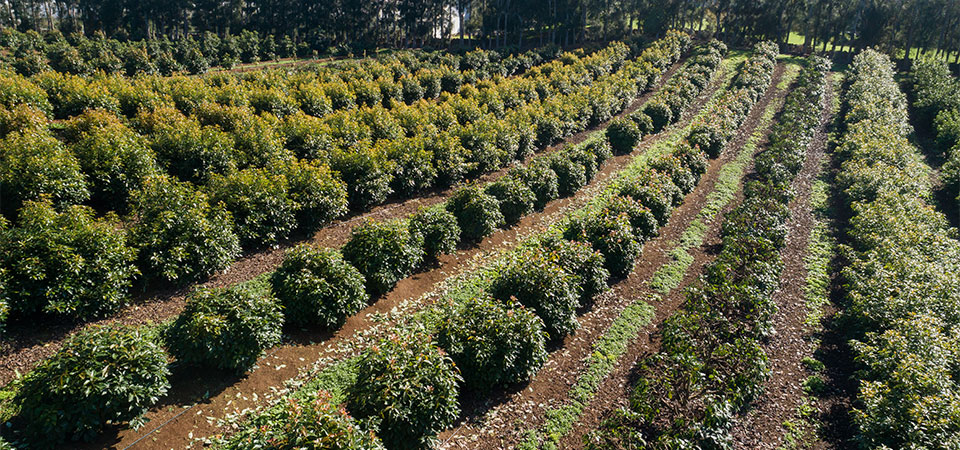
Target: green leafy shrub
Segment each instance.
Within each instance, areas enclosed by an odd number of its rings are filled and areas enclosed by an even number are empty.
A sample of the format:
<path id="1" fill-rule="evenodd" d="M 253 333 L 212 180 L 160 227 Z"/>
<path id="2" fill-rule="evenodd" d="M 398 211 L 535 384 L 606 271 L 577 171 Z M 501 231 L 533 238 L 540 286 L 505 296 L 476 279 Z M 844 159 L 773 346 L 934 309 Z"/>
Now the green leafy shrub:
<path id="1" fill-rule="evenodd" d="M 108 423 L 131 422 L 136 426 L 143 415 L 169 389 L 167 359 L 161 348 L 136 329 L 116 326 L 112 327 L 93 327 L 79 332 L 67 339 L 60 350 L 25 376 L 15 399 L 20 406 L 20 418 L 26 422 L 22 433 L 30 444 L 39 447 L 50 447 L 68 440 L 92 441 Z"/>
<path id="2" fill-rule="evenodd" d="M 290 397 L 272 414 L 267 417 L 254 419 L 255 427 L 243 430 L 233 436 L 219 448 L 226 450 L 248 450 L 253 448 L 278 449 L 316 448 L 319 442 L 326 450 L 385 450 L 381 442 L 372 431 L 364 430 L 344 409 L 341 405 L 335 404 L 325 391 L 319 391 L 316 396 L 311 396 L 305 399 Z"/>
<path id="3" fill-rule="evenodd" d="M 574 194 L 581 188 L 586 185 L 586 168 L 562 154 L 558 153 L 549 159 L 550 168 L 556 173 L 558 182 L 558 193 L 560 197 L 566 197 Z"/>
<path id="4" fill-rule="evenodd" d="M 22 134 L 18 132 L 11 133 L 0 142 L 0 195 L 3 199 L 2 212 L 9 217 L 14 215 L 24 201 L 37 200 L 44 196 L 48 197 L 55 205 L 64 205 L 80 203 L 90 197 L 78 160 L 60 142 L 47 133 L 27 130 Z"/>
<path id="5" fill-rule="evenodd" d="M 335 152 L 331 157 L 330 167 L 340 173 L 342 180 L 347 184 L 349 204 L 354 209 L 362 210 L 383 202 L 392 191 L 391 187 L 392 175 L 388 162 L 383 154 L 372 148 L 367 144 L 362 144 L 357 148 Z"/>
<path id="6" fill-rule="evenodd" d="M 31 132 L 41 132 L 48 126 L 48 119 L 42 111 L 28 105 L 21 104 L 10 108 L 0 107 L 0 139 L 4 138 L 12 132 L 17 131 L 22 133 Z"/>
<path id="7" fill-rule="evenodd" d="M 282 118 L 295 113 L 300 109 L 296 99 L 277 88 L 271 88 L 267 89 L 255 89 L 249 95 L 250 104 L 258 113 L 262 112 L 266 112 Z"/>
<path id="8" fill-rule="evenodd" d="M 287 196 L 288 182 L 286 178 L 267 169 L 251 168 L 225 175 L 214 175 L 208 187 L 212 202 L 223 204 L 233 217 L 236 232 L 242 246 L 251 248 L 266 245 L 272 245 L 289 236 L 296 225 L 296 204 Z"/>
<path id="9" fill-rule="evenodd" d="M 563 234 L 566 239 L 588 242 L 596 250 L 604 255 L 605 266 L 612 276 L 619 279 L 625 278 L 632 270 L 635 262 L 641 251 L 641 245 L 634 235 L 629 216 L 625 213 L 618 213 L 607 209 L 594 212 L 582 217 L 578 217 L 571 221 Z"/>
<path id="10" fill-rule="evenodd" d="M 606 137 L 610 144 L 615 154 L 621 155 L 630 153 L 633 149 L 641 140 L 642 133 L 637 125 L 631 120 L 622 118 L 613 120 L 606 130 Z"/>
<path id="11" fill-rule="evenodd" d="M 408 78 L 401 79 L 403 97 L 404 103 L 411 104 L 423 98 L 425 93 L 423 88 L 419 82 L 414 78 Z"/>
<path id="12" fill-rule="evenodd" d="M 302 230 L 315 230 L 346 214 L 348 209 L 348 196 L 346 186 L 328 166 L 303 160 L 291 162 L 282 169 L 283 176 L 288 184 L 288 195 L 294 206 L 297 224 Z"/>
<path id="13" fill-rule="evenodd" d="M 721 129 L 714 123 L 696 123 L 691 126 L 690 132 L 686 139 L 692 145 L 697 147 L 712 158 L 716 158 L 719 155 L 727 141 Z"/>
<path id="14" fill-rule="evenodd" d="M 661 101 L 655 99 L 647 103 L 642 110 L 643 114 L 650 118 L 652 127 L 651 132 L 654 133 L 658 133 L 671 123 L 673 119 L 673 114 L 669 105 Z"/>
<path id="15" fill-rule="evenodd" d="M 26 105 L 31 106 L 43 112 L 47 115 L 51 115 L 53 110 L 47 93 L 43 88 L 21 76 L 4 73 L 0 75 L 0 104 L 8 108 L 12 108 L 19 105 Z"/>
<path id="16" fill-rule="evenodd" d="M 422 138 L 402 138 L 394 141 L 381 141 L 380 145 L 386 147 L 384 152 L 394 165 L 391 187 L 393 191 L 402 196 L 409 197 L 432 187 L 437 177 L 437 172 L 433 164 L 433 155 L 426 147 Z"/>
<path id="17" fill-rule="evenodd" d="M 508 175 L 500 178 L 496 181 L 486 186 L 485 192 L 496 199 L 499 204 L 500 211 L 504 219 L 506 224 L 511 225 L 517 223 L 520 219 L 534 210 L 534 204 L 536 201 L 536 196 L 530 188 L 519 180 Z"/>
<path id="18" fill-rule="evenodd" d="M 299 326 L 320 327 L 326 329 L 333 329 L 342 325 L 348 317 L 360 311 L 366 306 L 368 297 L 365 291 L 364 278 L 358 270 L 345 261 L 339 251 L 330 249 L 318 249 L 305 245 L 301 245 L 287 252 L 282 263 L 271 277 L 273 292 L 283 305 L 286 322 Z"/>
<path id="19" fill-rule="evenodd" d="M 153 127 L 150 137 L 150 145 L 160 163 L 171 174 L 185 181 L 200 183 L 206 182 L 214 174 L 225 174 L 236 170 L 240 156 L 235 148 L 232 136 L 213 126 L 201 126 L 198 122 L 184 118 L 177 112 L 173 112 L 173 119 L 151 117 L 149 113 L 142 113 L 137 119 L 143 122 L 157 121 L 157 126 Z"/>
<path id="20" fill-rule="evenodd" d="M 485 298 L 476 298 L 444 316 L 437 329 L 437 342 L 450 356 L 463 375 L 465 388 L 478 392 L 485 392 L 496 386 L 503 386 L 525 381 L 533 377 L 547 359 L 545 345 L 547 336 L 543 329 L 543 321 L 533 313 L 521 307 L 508 306 Z"/>
<path id="21" fill-rule="evenodd" d="M 135 194 L 132 208 L 134 220 L 131 232 L 131 242 L 138 250 L 138 266 L 147 279 L 157 279 L 177 283 L 185 283 L 203 278 L 227 267 L 240 253 L 239 239 L 233 230 L 232 218 L 222 205 L 209 203 L 206 195 L 196 190 L 189 184 L 162 177 L 148 180 L 143 189 Z"/>
<path id="22" fill-rule="evenodd" d="M 657 132 L 654 127 L 653 122 L 650 116 L 643 110 L 639 110 L 629 115 L 629 119 L 636 125 L 642 136 L 653 134 Z"/>
<path id="23" fill-rule="evenodd" d="M 650 210 L 638 202 L 629 197 L 618 195 L 614 195 L 607 200 L 606 207 L 611 213 L 617 215 L 624 214 L 628 218 L 634 236 L 638 241 L 643 242 L 651 238 L 656 235 L 659 224 L 656 218 Z"/>
<path id="24" fill-rule="evenodd" d="M 629 183 L 619 186 L 619 194 L 632 198 L 651 211 L 661 226 L 666 224 L 669 219 L 673 206 L 682 198 L 682 193 L 669 176 L 660 172 L 651 169 L 639 175 L 633 183 Z"/>
<path id="25" fill-rule="evenodd" d="M 409 225 L 412 233 L 419 235 L 424 243 L 424 258 L 428 261 L 435 261 L 442 254 L 449 254 L 456 250 L 460 238 L 461 232 L 455 215 L 439 205 L 433 207 L 421 208 L 410 217 Z"/>
<path id="26" fill-rule="evenodd" d="M 673 184 L 677 186 L 684 195 L 692 191 L 696 184 L 699 178 L 691 169 L 683 165 L 682 161 L 678 158 L 671 154 L 650 163 L 650 167 L 660 172 L 670 176 Z"/>
<path id="27" fill-rule="evenodd" d="M 536 241 L 541 250 L 555 254 L 559 265 L 570 275 L 580 295 L 580 306 L 590 305 L 596 296 L 605 291 L 610 274 L 604 265 L 604 256 L 586 243 L 563 239 L 560 235 L 550 234 Z"/>
<path id="28" fill-rule="evenodd" d="M 28 316 L 43 312 L 81 319 L 100 317 L 116 311 L 128 302 L 127 292 L 137 271 L 134 265 L 135 253 L 128 245 L 124 234 L 112 221 L 96 219 L 92 210 L 82 206 L 71 206 L 59 213 L 48 200 L 36 202 L 27 202 L 20 211 L 16 227 L 0 230 L 0 266 L 8 273 L 5 296 L 9 298 L 11 309 L 16 317 Z"/>
<path id="29" fill-rule="evenodd" d="M 446 209 L 455 215 L 461 231 L 461 240 L 468 241 L 478 241 L 491 234 L 498 228 L 504 224 L 505 220 L 500 210 L 499 200 L 486 193 L 477 184 L 460 189 L 452 195 L 446 204 Z"/>
<path id="30" fill-rule="evenodd" d="M 347 406 L 349 411 L 359 418 L 375 418 L 379 420 L 379 436 L 387 447 L 393 449 L 423 449 L 432 447 L 437 434 L 453 424 L 460 412 L 458 401 L 458 386 L 462 379 L 451 359 L 432 343 L 428 336 L 404 335 L 384 339 L 365 352 L 358 364 L 358 382 L 349 388 Z"/>
<path id="31" fill-rule="evenodd" d="M 350 239 L 342 250 L 344 258 L 360 271 L 366 279 L 368 292 L 375 296 L 385 293 L 394 287 L 396 283 L 410 275 L 422 262 L 424 254 L 422 237 L 411 232 L 408 222 L 399 220 L 384 222 L 367 222 L 354 228 Z"/>
<path id="32" fill-rule="evenodd" d="M 547 332 L 551 340 L 561 339 L 579 327 L 576 317 L 576 310 L 579 305 L 579 296 L 572 277 L 560 266 L 557 256 L 528 249 L 524 249 L 511 255 L 498 269 L 491 283 L 489 290 L 493 298 L 505 303 L 515 301 L 528 308 L 543 320 Z"/>
<path id="33" fill-rule="evenodd" d="M 92 201 L 120 212 L 126 211 L 131 193 L 140 189 L 147 178 L 160 172 L 153 153 L 142 138 L 124 125 L 112 114 L 99 111 L 88 110 L 83 114 L 73 119 L 67 125 L 67 131 L 71 136 L 71 150 L 77 158 L 90 186 Z"/>
<path id="34" fill-rule="evenodd" d="M 510 175 L 521 180 L 533 191 L 536 196 L 535 209 L 541 210 L 551 201 L 559 197 L 559 182 L 557 173 L 550 168 L 549 162 L 541 159 L 535 161 L 528 165 L 511 169 Z"/>
<path id="35" fill-rule="evenodd" d="M 170 327 L 164 330 L 164 340 L 170 352 L 180 363 L 214 368 L 243 373 L 253 366 L 265 350 L 280 342 L 283 323 L 283 315 L 276 299 L 269 295 L 268 289 L 240 285 L 226 289 L 201 289 L 193 292 L 187 298 L 185 307 Z"/>

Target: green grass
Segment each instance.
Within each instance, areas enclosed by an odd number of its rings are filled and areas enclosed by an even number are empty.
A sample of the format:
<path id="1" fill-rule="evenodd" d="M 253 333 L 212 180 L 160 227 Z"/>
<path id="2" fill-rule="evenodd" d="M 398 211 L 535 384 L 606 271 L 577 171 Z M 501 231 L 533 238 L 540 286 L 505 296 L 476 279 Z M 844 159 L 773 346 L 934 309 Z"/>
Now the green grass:
<path id="1" fill-rule="evenodd" d="M 677 243 L 668 253 L 671 261 L 657 270 L 649 283 L 652 289 L 664 295 L 679 286 L 690 265 L 694 262 L 694 257 L 690 254 L 690 250 L 702 246 L 707 231 L 718 217 L 720 212 L 733 200 L 745 171 L 755 152 L 760 141 L 764 136 L 779 107 L 776 102 L 771 102 L 765 111 L 756 130 L 734 160 L 721 168 L 714 190 L 708 195 L 705 205 L 682 234 Z M 777 88 L 779 90 L 786 89 L 799 73 L 799 66 L 790 64 Z"/>
<path id="2" fill-rule="evenodd" d="M 652 309 L 646 302 L 638 301 L 625 308 L 604 335 L 594 343 L 594 351 L 587 360 L 588 368 L 571 392 L 571 398 L 583 399 L 580 410 L 566 408 L 551 413 L 558 432 L 572 425 L 571 419 L 577 417 L 593 395 L 600 383 L 612 369 L 628 344 L 649 321 L 652 316 Z M 509 250 L 485 261 L 474 269 L 444 281 L 444 285 L 440 290 L 442 300 L 437 305 L 413 312 L 400 318 L 401 323 L 390 325 L 394 327 L 423 326 L 427 331 L 434 329 L 440 318 L 452 308 L 484 293 L 496 273 L 498 261 L 508 254 Z M 289 396 L 295 398 L 310 398 L 319 390 L 328 391 L 336 404 L 345 401 L 345 394 L 356 380 L 356 356 L 334 362 L 308 378 L 306 382 L 292 391 Z M 670 139 L 664 139 L 651 149 L 635 157 L 631 162 L 611 184 L 620 179 L 629 168 L 636 173 L 647 167 L 647 163 L 657 156 L 665 155 L 686 134 L 681 130 L 674 130 Z M 747 57 L 745 52 L 738 52 L 737 56 L 725 61 L 720 73 L 725 76 L 724 85 L 732 79 L 733 68 Z M 250 416 L 251 423 L 258 423 L 277 412 L 274 406 Z M 594 140 L 604 138 L 604 130 L 599 130 L 590 134 L 586 141 L 578 145 L 585 145 Z M 608 198 L 615 190 L 609 187 L 592 199 Z M 558 224 L 553 224 L 547 233 L 559 233 Z M 236 417 L 227 420 L 235 422 L 243 419 Z M 719 89 L 712 99 L 716 98 L 723 89 Z M 590 203 L 582 209 L 590 208 Z"/>
<path id="3" fill-rule="evenodd" d="M 633 328 L 625 329 L 619 324 L 624 320 L 640 322 L 633 311 L 641 309 L 650 310 L 647 301 L 658 301 L 659 297 L 637 299 L 626 308 L 594 346 L 594 353 L 585 361 L 586 369 L 568 395 L 570 400 L 564 405 L 545 411 L 546 422 L 538 428 L 527 430 L 525 440 L 517 447 L 522 450 L 547 449 L 556 449 L 560 441 L 571 429 L 596 394 L 601 382 L 611 373 L 628 346 L 648 322 L 638 323 Z M 726 164 L 721 170 L 718 181 L 709 195 L 707 204 L 700 212 L 696 220 L 690 224 L 683 234 L 693 241 L 698 234 L 700 242 L 709 224 L 733 198 L 748 163 L 752 158 L 757 143 L 764 134 L 767 126 L 772 119 L 780 105 L 772 102 L 765 111 L 761 125 L 751 138 L 752 145 L 746 145 L 735 160 Z M 681 271 L 673 276 L 681 280 L 691 264 L 675 268 Z M 791 66 L 795 69 L 783 76 L 796 77 L 800 68 Z M 680 284 L 678 280 L 674 286 L 660 293 L 667 294 Z M 677 135 L 685 137 L 685 132 Z"/>
<path id="4" fill-rule="evenodd" d="M 541 436 L 547 441 L 542 448 L 549 449 L 556 449 L 560 439 L 568 433 L 592 400 L 604 379 L 612 372 L 632 341 L 638 337 L 639 333 L 652 320 L 654 309 L 648 302 L 638 299 L 625 308 L 604 334 L 593 345 L 593 352 L 584 362 L 587 368 L 580 376 L 569 394 L 570 401 L 563 406 L 545 411 L 546 421 L 538 430 L 527 430 L 527 439 L 516 448 L 526 450 L 538 449 Z"/>

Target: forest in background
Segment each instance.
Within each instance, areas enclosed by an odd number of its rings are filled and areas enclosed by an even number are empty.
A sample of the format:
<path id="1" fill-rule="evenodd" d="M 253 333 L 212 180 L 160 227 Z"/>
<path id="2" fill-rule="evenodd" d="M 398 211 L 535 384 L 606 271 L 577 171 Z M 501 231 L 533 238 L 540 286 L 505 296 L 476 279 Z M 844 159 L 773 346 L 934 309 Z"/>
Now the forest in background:
<path id="1" fill-rule="evenodd" d="M 707 31 L 731 42 L 749 42 L 768 39 L 783 43 L 800 35 L 806 49 L 830 51 L 835 45 L 848 46 L 855 51 L 872 45 L 894 55 L 908 48 L 950 54 L 960 49 L 960 2 L 951 0 L 363 0 L 2 0 L 0 7 L 0 26 L 26 31 L 97 34 L 122 40 L 198 37 L 207 31 L 222 36 L 248 29 L 264 35 L 288 36 L 295 42 L 321 51 L 359 51 L 381 47 L 447 46 L 459 39 L 465 45 L 492 48 L 549 44 L 570 45 L 592 40 L 611 39 L 634 33 L 656 36 L 673 27 Z"/>

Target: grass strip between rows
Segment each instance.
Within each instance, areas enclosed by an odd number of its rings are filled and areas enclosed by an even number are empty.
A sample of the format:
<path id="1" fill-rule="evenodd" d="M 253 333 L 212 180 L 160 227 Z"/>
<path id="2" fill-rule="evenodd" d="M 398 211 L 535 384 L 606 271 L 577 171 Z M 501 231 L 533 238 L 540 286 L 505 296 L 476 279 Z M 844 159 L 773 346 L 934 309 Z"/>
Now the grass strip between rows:
<path id="1" fill-rule="evenodd" d="M 356 364 L 359 358 L 352 356 L 332 363 L 317 372 L 289 394 L 290 399 L 309 399 L 322 389 L 328 393 L 335 404 L 344 402 L 347 389 L 357 380 Z M 659 141 L 647 151 L 634 157 L 630 163 L 608 182 L 609 186 L 599 193 L 584 209 L 589 208 L 614 195 L 614 187 L 619 180 L 629 176 L 626 172 L 637 173 L 647 167 L 648 162 L 659 156 L 666 155 L 689 130 L 689 125 L 672 131 L 669 138 Z M 492 258 L 492 263 L 481 266 L 472 271 L 455 277 L 456 279 L 441 296 L 455 303 L 461 303 L 475 297 L 489 286 L 496 260 L 501 258 L 511 250 L 507 249 Z M 611 329 L 605 345 L 608 354 L 612 354 L 617 345 L 624 345 L 652 318 L 652 310 L 649 305 L 639 303 L 624 310 L 621 317 L 627 317 L 616 330 Z M 241 416 L 227 418 L 224 424 L 235 427 L 248 428 L 267 422 L 278 413 L 283 404 L 279 403 L 249 417 L 249 421 L 244 424 Z M 747 52 L 732 52 L 731 56 L 723 60 L 716 75 L 722 87 L 728 86 L 735 73 L 734 68 L 747 59 Z M 401 319 L 405 325 L 421 323 L 435 324 L 442 313 L 442 307 L 432 307 Z M 596 385 L 608 374 L 617 358 L 610 358 L 610 368 L 597 367 Z M 595 130 L 580 146 L 604 137 L 605 130 Z M 709 101 L 714 102 L 725 89 L 720 87 L 711 97 Z M 200 439 L 206 443 L 221 443 L 219 437 Z M 581 390 L 585 395 L 596 390 L 596 386 Z M 619 353 L 625 351 L 625 346 Z"/>
<path id="2" fill-rule="evenodd" d="M 527 431 L 525 440 L 518 448 L 528 450 L 540 448 L 555 449 L 560 440 L 571 430 L 573 425 L 596 394 L 602 380 L 610 374 L 630 343 L 649 322 L 652 312 L 642 322 L 638 320 L 636 311 L 652 311 L 652 307 L 643 299 L 638 299 L 627 307 L 595 344 L 593 353 L 585 361 L 587 368 L 570 392 L 570 402 L 566 405 L 546 411 L 547 420 L 540 428 Z M 772 101 L 767 107 L 755 131 L 735 159 L 722 167 L 713 191 L 709 194 L 707 203 L 692 223 L 684 230 L 683 237 L 692 237 L 687 240 L 682 239 L 676 250 L 692 240 L 694 236 L 699 236 L 697 246 L 701 245 L 704 236 L 709 226 L 719 214 L 733 199 L 758 143 L 764 136 L 770 123 L 781 105 Z M 661 291 L 665 296 L 679 285 L 694 259 L 691 255 L 687 263 L 677 268 L 671 284 L 661 283 Z M 799 72 L 798 67 L 791 65 L 790 71 L 784 74 L 784 81 L 791 81 Z M 648 300 L 655 301 L 660 299 L 654 295 Z M 691 247 L 687 247 L 682 251 L 686 254 Z M 670 263 L 656 272 L 670 266 L 675 263 Z M 777 86 L 777 90 L 782 90 L 783 86 Z M 623 331 L 630 328 L 630 332 Z"/>

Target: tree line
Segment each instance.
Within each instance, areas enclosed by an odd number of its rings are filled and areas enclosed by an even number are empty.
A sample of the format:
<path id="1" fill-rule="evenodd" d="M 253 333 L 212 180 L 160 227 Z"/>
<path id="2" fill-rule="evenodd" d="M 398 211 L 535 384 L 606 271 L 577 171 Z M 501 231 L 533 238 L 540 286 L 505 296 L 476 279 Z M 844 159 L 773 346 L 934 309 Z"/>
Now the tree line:
<path id="1" fill-rule="evenodd" d="M 951 0 L 360 0 L 0 0 L 0 25 L 25 30 L 57 30 L 65 34 L 101 32 L 118 39 L 153 39 L 164 36 L 173 39 L 210 32 L 224 35 L 245 30 L 290 37 L 298 43 L 306 42 L 313 48 L 347 48 L 354 50 L 378 47 L 449 45 L 459 38 L 465 45 L 492 47 L 556 44 L 567 45 L 634 34 L 658 35 L 670 28 L 680 27 L 707 32 L 733 42 L 749 42 L 766 39 L 785 43 L 792 32 L 801 35 L 806 48 L 829 51 L 844 45 L 855 51 L 872 45 L 891 52 L 911 48 L 947 52 L 960 51 L 960 2 Z"/>

